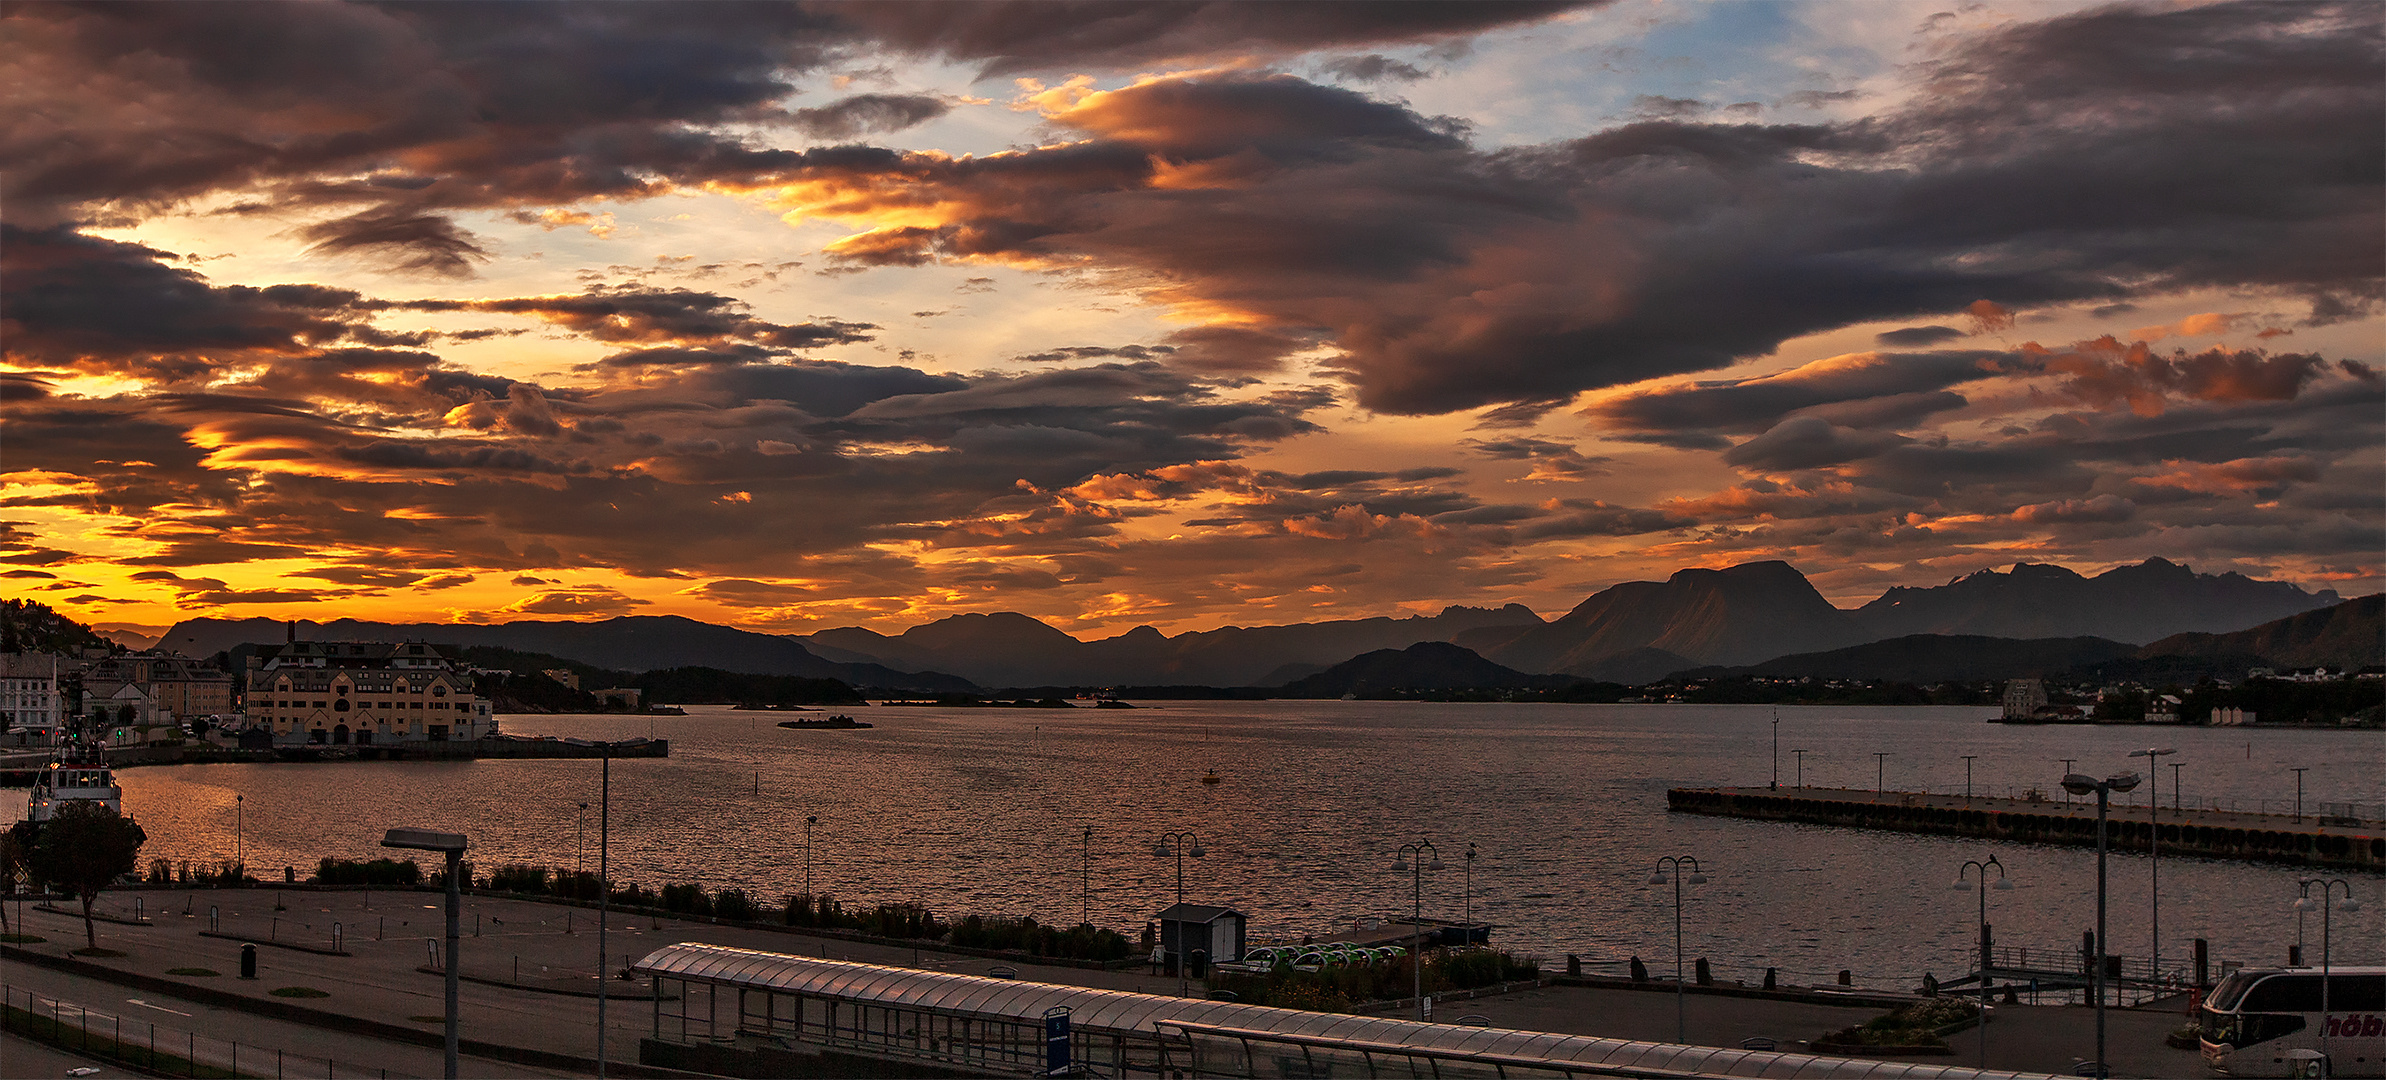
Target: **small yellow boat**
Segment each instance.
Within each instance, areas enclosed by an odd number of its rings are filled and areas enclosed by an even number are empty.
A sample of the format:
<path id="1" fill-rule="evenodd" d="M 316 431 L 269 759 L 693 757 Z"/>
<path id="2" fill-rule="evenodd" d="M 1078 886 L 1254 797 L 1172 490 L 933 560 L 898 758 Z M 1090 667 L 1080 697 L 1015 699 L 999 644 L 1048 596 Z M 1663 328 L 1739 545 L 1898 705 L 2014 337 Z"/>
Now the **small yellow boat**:
<path id="1" fill-rule="evenodd" d="M 1216 785 L 1221 782 L 1221 778 L 1216 771 L 1213 769 L 1208 771 L 1206 775 L 1200 778 L 1200 783 L 1207 785 Z"/>

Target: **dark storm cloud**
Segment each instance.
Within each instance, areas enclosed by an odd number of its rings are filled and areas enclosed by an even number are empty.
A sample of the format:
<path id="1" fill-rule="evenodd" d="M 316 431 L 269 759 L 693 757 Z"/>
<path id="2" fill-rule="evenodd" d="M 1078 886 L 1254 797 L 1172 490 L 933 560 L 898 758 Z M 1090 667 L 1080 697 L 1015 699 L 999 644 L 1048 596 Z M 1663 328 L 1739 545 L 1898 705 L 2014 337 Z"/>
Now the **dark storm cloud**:
<path id="1" fill-rule="evenodd" d="M 1876 334 L 1875 339 L 1880 345 L 1902 348 L 1927 347 L 1966 336 L 1964 331 L 1940 325 L 1927 325 L 1902 328 Z"/>
<path id="2" fill-rule="evenodd" d="M 1794 412 L 1837 407 L 1845 424 L 1868 411 L 1893 423 L 1964 404 L 1963 398 L 1946 392 L 1946 388 L 2017 372 L 2034 372 L 2042 366 L 2037 359 L 2004 352 L 1954 351 L 1931 353 L 1865 353 L 1833 358 L 1764 377 L 1656 388 L 1612 398 L 1588 409 L 1587 414 L 1621 431 L 1651 434 L 1691 431 L 1757 432 Z"/>
<path id="3" fill-rule="evenodd" d="M 1474 0 L 1377 4 L 1306 0 L 1254 4 L 1214 0 L 1174 3 L 1117 3 L 1106 0 L 1066 0 L 1062 2 L 987 2 L 983 0 L 949 0 L 890 6 L 873 2 L 813 4 L 813 8 L 846 19 L 874 38 L 904 50 L 982 63 L 988 76 L 1054 68 L 1128 70 L 1157 61 L 1292 53 L 1314 49 L 1464 38 L 1506 25 L 1535 21 L 1583 4 Z"/>
<path id="4" fill-rule="evenodd" d="M 2379 10 L 2369 5 L 2225 5 L 2187 9 L 2112 8 L 2005 29 L 1971 40 L 1931 66 L 1907 103 L 1874 118 L 1808 126 L 1638 122 L 1561 144 L 1482 153 L 1457 143 L 1432 121 L 1379 102 L 1341 98 L 1280 75 L 1159 78 L 1052 107 L 1051 121 L 1091 136 L 1062 148 L 963 164 L 910 156 L 907 168 L 807 175 L 834 188 L 824 206 L 949 207 L 950 220 L 857 235 L 850 257 L 883 265 L 1006 255 L 1143 267 L 1183 294 L 1287 328 L 1324 327 L 1363 406 L 1412 414 L 1511 404 L 1537 414 L 1587 389 L 1724 366 L 1800 335 L 1869 320 L 1955 314 L 1987 298 L 2006 309 L 2225 285 L 2300 296 L 2329 318 L 2360 310 L 2378 294 L 2385 224 L 2375 197 L 2386 152 Z"/>
<path id="5" fill-rule="evenodd" d="M 1320 70 L 1337 78 L 1354 82 L 1370 83 L 1386 81 L 1415 82 L 1430 77 L 1430 73 L 1411 64 L 1377 54 L 1368 54 L 1363 56 L 1338 58 L 1321 65 Z"/>
<path id="6" fill-rule="evenodd" d="M 794 110 L 791 114 L 793 126 L 805 134 L 819 139 L 844 140 L 865 134 L 892 132 L 915 126 L 944 115 L 951 110 L 951 104 L 940 98 L 924 95 L 861 94 L 846 98 L 827 106 Z"/>
<path id="7" fill-rule="evenodd" d="M 1782 422 L 1763 434 L 1732 448 L 1723 455 L 1725 463 L 1765 471 L 1780 471 L 1810 469 L 1870 457 L 1911 441 L 1890 433 L 1861 431 L 1839 427 L 1819 418 L 1803 417 Z"/>
<path id="8" fill-rule="evenodd" d="M 447 217 L 395 209 L 377 209 L 305 226 L 296 230 L 300 238 L 311 242 L 310 254 L 358 254 L 391 270 L 417 272 L 453 277 L 471 276 L 474 263 L 490 258 L 489 252 Z"/>

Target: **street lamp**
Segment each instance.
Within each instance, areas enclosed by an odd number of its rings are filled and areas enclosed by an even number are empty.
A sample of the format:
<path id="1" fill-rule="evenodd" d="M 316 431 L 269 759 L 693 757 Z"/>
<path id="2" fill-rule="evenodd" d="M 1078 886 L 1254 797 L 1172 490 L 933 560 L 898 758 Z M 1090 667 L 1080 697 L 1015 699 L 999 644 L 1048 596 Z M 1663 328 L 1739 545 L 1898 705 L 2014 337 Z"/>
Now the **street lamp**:
<path id="1" fill-rule="evenodd" d="M 2072 775 L 2072 767 L 2078 759 L 2059 759 L 2064 766 L 2064 776 Z M 2069 804 L 2071 798 L 2068 788 L 2065 791 L 2065 804 Z"/>
<path id="2" fill-rule="evenodd" d="M 2141 779 L 2134 773 L 2117 775 L 2100 780 L 2074 772 L 2063 777 L 2062 785 L 2069 794 L 2084 796 L 2093 793 L 2097 798 L 2097 883 L 2095 953 L 2091 960 L 2092 984 L 2096 999 L 2096 1075 L 2102 1076 L 2108 1073 L 2106 1054 L 2105 981 L 2108 826 L 2110 794 L 2115 791 L 2126 793 L 2139 785 Z"/>
<path id="3" fill-rule="evenodd" d="M 1801 791 L 1804 787 L 1803 780 L 1803 756 L 1812 751 L 1808 749 L 1799 748 L 1791 751 L 1796 756 L 1797 768 L 1797 786 Z"/>
<path id="4" fill-rule="evenodd" d="M 1891 756 L 1891 752 L 1875 752 L 1876 762 L 1876 792 L 1885 793 L 1885 757 Z"/>
<path id="5" fill-rule="evenodd" d="M 1999 874 L 1993 887 L 2001 891 L 2009 891 L 2015 887 L 1997 857 L 1992 855 L 1985 861 L 1967 860 L 1959 870 L 1959 875 L 1949 887 L 1954 890 L 1964 890 L 1969 883 L 1965 877 L 1975 871 L 1979 889 L 1980 1012 L 1977 1021 L 1981 1031 L 1979 1067 L 1985 1071 L 1987 1064 L 1987 1026 L 1990 996 L 1989 971 L 1991 965 L 1988 931 L 1985 916 L 1985 895 L 1991 886 L 1986 875 L 1991 867 Z"/>
<path id="6" fill-rule="evenodd" d="M 1771 723 L 1772 745 L 1772 772 L 1769 790 L 1777 790 L 1778 786 L 1779 728 L 1778 709 L 1774 708 Z"/>
<path id="7" fill-rule="evenodd" d="M 1089 825 L 1083 828 L 1081 844 L 1082 865 L 1081 888 L 1081 925 L 1090 928 L 1090 842 L 1094 831 Z"/>
<path id="8" fill-rule="evenodd" d="M 2181 771 L 2185 767 L 2183 762 L 2168 763 L 2174 772 L 2174 812 L 2182 811 L 2183 804 L 2181 794 Z"/>
<path id="9" fill-rule="evenodd" d="M 1965 764 L 1966 774 L 1966 783 L 1965 798 L 1968 804 L 1973 796 L 1973 761 L 1980 755 L 1972 754 L 1960 755 Z"/>
<path id="10" fill-rule="evenodd" d="M 1686 1014 L 1683 969 L 1683 884 L 1699 885 L 1707 882 L 1696 859 L 1690 856 L 1668 856 L 1660 858 L 1650 880 L 1652 884 L 1666 884 L 1670 880 L 1674 887 L 1676 954 L 1677 1024 L 1677 1043 L 1686 1044 Z"/>
<path id="11" fill-rule="evenodd" d="M 2296 792 L 2294 822 L 2300 823 L 2304 789 L 2304 779 L 2303 775 L 2310 767 L 2292 767 L 2291 771 L 2296 775 Z"/>
<path id="12" fill-rule="evenodd" d="M 1421 874 L 1428 869 L 1439 871 L 1446 867 L 1438 856 L 1438 849 L 1428 840 L 1412 844 L 1400 845 L 1393 870 L 1412 872 L 1412 927 L 1415 933 L 1411 958 L 1419 1021 L 1427 1020 L 1426 1004 L 1422 994 L 1423 926 L 1421 915 Z M 1425 858 L 1431 852 L 1430 864 Z"/>
<path id="13" fill-rule="evenodd" d="M 245 839 L 244 816 L 244 795 L 236 793 L 236 860 L 242 869 L 241 873 L 245 880 Z"/>
<path id="14" fill-rule="evenodd" d="M 576 874 L 585 874 L 585 812 L 590 806 L 585 800 L 577 803 L 578 817 L 576 831 L 576 859 L 575 868 Z"/>
<path id="15" fill-rule="evenodd" d="M 2320 1051 L 2325 1058 L 2329 1053 L 2329 1039 L 2332 1024 L 2330 990 L 2332 897 L 2336 888 L 2343 887 L 2346 898 L 2345 905 L 2349 911 L 2359 911 L 2361 904 L 2353 897 L 2351 885 L 2342 879 L 2299 878 L 2300 897 L 2293 903 L 2297 912 L 2306 912 L 2316 905 L 2323 913 L 2323 951 L 2321 1000 L 2323 1017 L 2320 1033 L 2321 1044 Z M 2312 884 L 2322 885 L 2322 891 L 2316 904 L 2309 891 Z M 2324 1075 L 2333 1075 L 2333 1059 L 2329 1058 L 2323 1062 Z"/>
<path id="16" fill-rule="evenodd" d="M 445 1077 L 449 1080 L 457 1079 L 460 1038 L 458 1007 L 459 969 L 458 947 L 460 920 L 461 859 L 467 847 L 466 835 L 416 828 L 394 828 L 387 831 L 381 847 L 442 852 L 446 861 L 446 937 L 444 959 L 445 975 Z"/>
<path id="17" fill-rule="evenodd" d="M 805 819 L 804 852 L 804 865 L 805 895 L 808 902 L 814 898 L 812 868 L 812 833 L 819 820 L 816 815 L 808 815 Z"/>
<path id="18" fill-rule="evenodd" d="M 1180 974 L 1180 996 L 1189 996 L 1188 954 L 1184 948 L 1184 877 L 1184 859 L 1188 854 L 1195 858 L 1203 857 L 1206 853 L 1195 833 L 1189 831 L 1165 832 L 1152 848 L 1154 857 L 1165 858 L 1174 857 L 1176 861 L 1176 902 L 1179 929 L 1176 959 Z"/>
<path id="19" fill-rule="evenodd" d="M 2150 962 L 2154 978 L 2159 982 L 2161 978 L 2159 963 L 2159 818 L 2158 773 L 2155 787 L 2149 790 L 2151 862 L 2150 869 L 2151 921 L 2152 938 Z M 2130 757 L 2146 757 L 2149 762 L 2149 772 L 2160 764 L 2159 757 L 2177 753 L 2176 748 L 2147 748 L 2130 752 Z"/>
<path id="20" fill-rule="evenodd" d="M 1476 845 L 1471 841 L 1464 855 L 1465 912 L 1467 943 L 1471 945 L 1473 938 L 1473 926 L 1471 895 L 1471 876 L 1472 866 L 1478 857 Z"/>

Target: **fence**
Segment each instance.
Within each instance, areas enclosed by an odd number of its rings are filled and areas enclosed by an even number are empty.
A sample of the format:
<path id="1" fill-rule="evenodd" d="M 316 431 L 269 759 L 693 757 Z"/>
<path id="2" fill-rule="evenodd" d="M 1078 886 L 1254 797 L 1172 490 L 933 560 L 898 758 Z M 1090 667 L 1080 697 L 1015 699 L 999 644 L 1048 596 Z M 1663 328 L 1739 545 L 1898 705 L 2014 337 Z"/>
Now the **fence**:
<path id="1" fill-rule="evenodd" d="M 392 1080 L 406 1076 L 381 1068 L 232 1041 L 98 1011 L 31 990 L 0 984 L 0 1026 L 11 1032 L 70 1051 L 115 1062 L 163 1076 L 199 1078 L 275 1078 L 279 1080 L 314 1077 L 338 1080 Z"/>

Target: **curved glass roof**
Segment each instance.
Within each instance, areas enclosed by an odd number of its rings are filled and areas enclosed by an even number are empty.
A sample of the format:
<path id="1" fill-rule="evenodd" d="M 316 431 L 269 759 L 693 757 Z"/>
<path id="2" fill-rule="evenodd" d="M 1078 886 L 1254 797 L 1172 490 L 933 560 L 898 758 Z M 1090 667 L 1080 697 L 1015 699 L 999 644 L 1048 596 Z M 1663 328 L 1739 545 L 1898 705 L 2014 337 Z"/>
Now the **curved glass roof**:
<path id="1" fill-rule="evenodd" d="M 1388 1054 L 1422 1054 L 1451 1059 L 1494 1060 L 1513 1066 L 1592 1068 L 1624 1074 L 1717 1077 L 1847 1077 L 1964 1080 L 2045 1075 L 1993 1072 L 1944 1065 L 1835 1058 L 1484 1028 L 1277 1008 L 838 961 L 695 943 L 680 943 L 658 949 L 632 965 L 637 971 L 663 977 L 1028 1023 L 1039 1022 L 1046 1009 L 1068 1007 L 1075 1030 L 1154 1035 L 1161 1025 L 1197 1036 L 1337 1046 Z"/>

